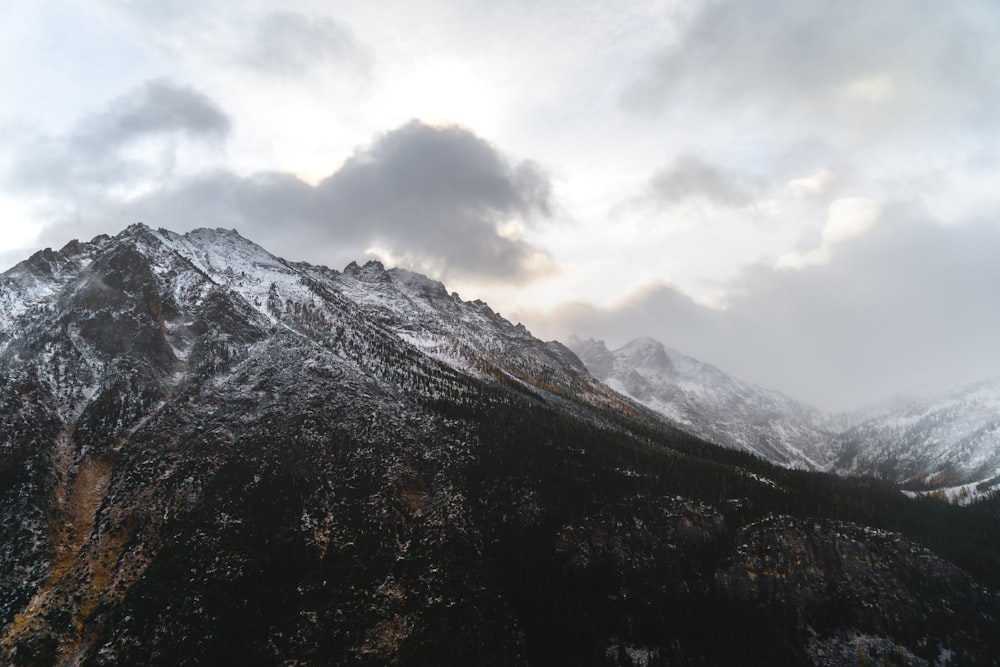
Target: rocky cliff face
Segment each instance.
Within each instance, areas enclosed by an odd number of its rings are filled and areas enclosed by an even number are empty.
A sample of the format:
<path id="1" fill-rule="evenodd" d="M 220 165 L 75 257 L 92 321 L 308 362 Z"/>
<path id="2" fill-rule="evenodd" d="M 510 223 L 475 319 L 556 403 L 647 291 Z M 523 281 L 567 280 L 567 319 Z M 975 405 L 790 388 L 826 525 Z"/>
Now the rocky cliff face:
<path id="1" fill-rule="evenodd" d="M 998 653 L 992 629 L 1000 613 L 989 573 L 997 571 L 996 516 L 906 500 L 897 494 L 775 468 L 673 431 L 594 379 L 567 349 L 535 339 L 479 302 L 464 302 L 432 280 L 372 263 L 339 271 L 282 261 L 232 232 L 205 229 L 181 235 L 138 225 L 120 234 L 37 254 L 0 277 L 0 663 L 13 665 L 420 664 L 805 664 L 853 647 L 854 636 L 899 643 L 913 658 L 932 661 L 944 649 L 978 662 Z M 815 525 L 816 516 L 835 516 L 907 532 L 888 534 L 846 523 Z M 951 529 L 936 554 L 915 546 L 913 539 L 931 543 Z M 889 577 L 866 576 L 860 562 Z"/>

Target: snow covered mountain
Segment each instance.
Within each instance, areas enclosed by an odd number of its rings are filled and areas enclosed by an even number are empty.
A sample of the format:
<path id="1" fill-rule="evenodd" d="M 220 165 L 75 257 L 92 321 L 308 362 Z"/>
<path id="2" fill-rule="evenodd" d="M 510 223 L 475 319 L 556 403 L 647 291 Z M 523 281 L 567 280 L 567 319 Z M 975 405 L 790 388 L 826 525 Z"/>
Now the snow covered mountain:
<path id="1" fill-rule="evenodd" d="M 992 379 L 928 395 L 897 399 L 853 415 L 854 426 L 841 433 L 838 439 L 839 452 L 835 469 L 848 474 L 859 471 L 902 482 L 910 482 L 909 487 L 937 489 L 973 485 L 964 492 L 974 496 L 979 485 L 984 492 L 1000 484 L 1000 381 Z"/>
<path id="2" fill-rule="evenodd" d="M 176 517 L 202 516 L 211 522 L 257 522 L 233 501 L 263 493 L 252 511 L 265 516 L 282 508 L 286 494 L 314 494 L 280 525 L 255 530 L 296 531 L 302 548 L 332 552 L 330 529 L 341 520 L 362 522 L 364 535 L 401 534 L 400 518 L 416 514 L 437 539 L 465 544 L 462 496 L 449 476 L 469 465 L 471 426 L 435 413 L 438 403 L 459 411 L 523 396 L 582 409 L 621 402 L 559 344 L 546 345 L 477 302 L 465 303 L 428 279 L 370 264 L 343 272 L 285 262 L 232 231 L 201 229 L 182 235 L 137 224 L 120 233 L 37 253 L 0 276 L 0 605 L 0 663 L 30 665 L 27 655 L 45 656 L 37 664 L 72 664 L 96 642 L 111 642 L 116 660 L 148 665 L 110 637 L 99 638 L 100 608 L 125 604 L 147 570 L 173 561 L 171 531 L 186 530 Z M 213 528 L 206 553 L 232 553 Z M 343 493 L 359 493 L 368 501 L 335 511 Z M 236 559 L 225 565 L 237 576 L 246 569 Z M 133 639 L 145 629 L 117 629 Z M 476 382 L 488 376 L 492 389 Z"/>
<path id="3" fill-rule="evenodd" d="M 835 454 L 830 450 L 833 422 L 817 409 L 770 390 L 738 380 L 709 365 L 675 351 L 650 338 L 639 338 L 612 352 L 602 342 L 571 337 L 568 344 L 595 375 L 611 387 L 662 414 L 682 428 L 703 439 L 728 447 L 752 452 L 781 465 L 814 469 L 828 468 Z"/>
<path id="4" fill-rule="evenodd" d="M 376 261 L 360 267 L 352 263 L 341 273 L 326 268 L 285 262 L 233 231 L 200 229 L 181 235 L 136 224 L 115 238 L 99 237 L 88 243 L 73 242 L 58 253 L 46 249 L 0 276 L 0 354 L 31 327 L 52 314 L 75 304 L 86 315 L 87 305 L 106 289 L 130 289 L 149 294 L 148 306 L 163 334 L 166 348 L 157 351 L 163 359 L 182 367 L 191 352 L 194 324 L 182 315 L 186 304 L 203 305 L 224 299 L 255 327 L 290 331 L 339 351 L 365 372 L 370 361 L 365 354 L 375 338 L 388 338 L 395 354 L 414 359 L 416 366 L 435 366 L 433 359 L 466 375 L 541 386 L 553 392 L 596 403 L 613 402 L 616 398 L 595 380 L 580 362 L 559 343 L 537 341 L 523 326 L 511 324 L 480 301 L 464 302 L 437 282 L 401 269 L 387 271 Z M 401 376 L 415 373 L 407 366 L 379 368 L 379 378 L 412 389 Z M 75 342 L 82 328 L 99 326 L 77 314 L 68 326 Z M 107 285 L 103 272 L 110 270 L 115 284 Z M 94 359 L 84 357 L 82 366 L 93 367 Z M 419 390 L 433 395 L 435 389 L 428 384 Z M 92 266 L 96 258 L 112 265 Z M 165 290 L 165 300 L 152 292 Z M 43 366 L 43 372 L 58 372 Z"/>
<path id="5" fill-rule="evenodd" d="M 201 229 L 182 235 L 137 224 L 120 233 L 37 253 L 0 276 L 0 664 L 22 667 L 136 665 L 608 664 L 824 664 L 828 656 L 865 655 L 927 663 L 943 648 L 973 665 L 1000 651 L 995 629 L 1000 613 L 1000 540 L 991 504 L 968 509 L 906 498 L 894 489 L 785 468 L 689 436 L 595 379 L 565 346 L 539 341 L 480 302 L 465 302 L 425 277 L 371 263 L 339 271 L 281 260 L 232 231 Z"/>
<path id="6" fill-rule="evenodd" d="M 950 489 L 969 498 L 1000 485 L 1000 381 L 986 381 L 923 397 L 901 398 L 849 414 L 830 415 L 778 393 L 736 379 L 711 366 L 686 356 L 646 337 L 634 340 L 617 350 L 609 351 L 602 341 L 571 339 L 568 343 L 595 375 L 611 387 L 658 412 L 700 438 L 733 448 L 752 452 L 781 465 L 826 470 L 840 474 L 876 476 L 915 489 Z"/>

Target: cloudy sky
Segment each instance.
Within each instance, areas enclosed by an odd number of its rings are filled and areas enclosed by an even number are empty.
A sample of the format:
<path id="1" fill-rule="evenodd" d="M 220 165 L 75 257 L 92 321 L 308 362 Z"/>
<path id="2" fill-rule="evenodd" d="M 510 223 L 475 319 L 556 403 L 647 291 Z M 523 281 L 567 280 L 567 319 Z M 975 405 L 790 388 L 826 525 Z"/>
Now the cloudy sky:
<path id="1" fill-rule="evenodd" d="M 434 275 L 467 299 L 480 298 L 545 338 L 594 335 L 615 346 L 643 334 L 749 380 L 831 410 L 852 408 L 902 391 L 1000 374 L 1000 75 L 1000 6 L 993 0 L 839 0 L 687 0 L 538 2 L 246 0 L 6 0 L 0 11 L 0 270 L 40 248 L 119 231 L 135 220 L 181 232 L 202 226 L 234 228 L 281 256 L 333 266 L 372 257 Z"/>

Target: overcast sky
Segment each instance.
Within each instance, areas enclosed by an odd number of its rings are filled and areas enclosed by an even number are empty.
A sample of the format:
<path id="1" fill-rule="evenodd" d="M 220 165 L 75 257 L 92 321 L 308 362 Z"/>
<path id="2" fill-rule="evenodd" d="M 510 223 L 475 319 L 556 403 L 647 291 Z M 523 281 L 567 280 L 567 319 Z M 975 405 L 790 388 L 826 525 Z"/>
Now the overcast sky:
<path id="1" fill-rule="evenodd" d="M 993 0 L 838 0 L 655 0 L 640 2 L 424 0 L 420 2 L 274 0 L 6 0 L 0 11 L 0 271 L 40 248 L 119 231 L 135 220 L 181 232 L 202 226 L 234 228 L 282 257 L 339 267 L 369 258 L 429 273 L 468 299 L 481 298 L 542 337 L 596 336 L 615 347 L 644 334 L 741 377 L 831 410 L 851 408 L 910 389 L 1000 374 L 1000 5 Z"/>

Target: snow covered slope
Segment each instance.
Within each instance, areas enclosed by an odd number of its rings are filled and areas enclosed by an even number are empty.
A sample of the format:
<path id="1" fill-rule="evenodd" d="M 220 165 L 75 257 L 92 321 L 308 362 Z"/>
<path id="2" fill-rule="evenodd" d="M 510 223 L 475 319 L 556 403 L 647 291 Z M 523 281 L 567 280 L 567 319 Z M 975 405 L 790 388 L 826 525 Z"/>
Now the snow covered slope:
<path id="1" fill-rule="evenodd" d="M 919 487 L 937 488 L 972 485 L 965 495 L 975 494 L 975 485 L 981 483 L 988 488 L 1000 478 L 1000 380 L 992 379 L 929 395 L 900 399 L 869 409 L 855 417 L 856 424 L 840 435 L 837 469 L 847 473 L 861 471 L 899 481 L 912 481 Z"/>
<path id="2" fill-rule="evenodd" d="M 417 273 L 398 268 L 387 270 L 378 261 L 371 261 L 362 266 L 352 262 L 340 274 L 324 269 L 310 267 L 309 271 L 318 278 L 328 277 L 345 296 L 360 306 L 372 318 L 381 322 L 402 339 L 429 356 L 460 371 L 481 379 L 511 381 L 598 404 L 621 403 L 620 399 L 597 381 L 575 355 L 557 341 L 543 342 L 536 338 L 521 324 L 513 325 L 480 300 L 464 301 L 455 293 L 449 294 L 442 283 Z"/>
<path id="3" fill-rule="evenodd" d="M 610 352 L 603 342 L 572 337 L 568 343 L 595 375 L 614 389 L 661 413 L 685 430 L 711 442 L 755 453 L 770 461 L 786 466 L 820 469 L 832 462 L 830 420 L 818 410 L 780 394 L 736 379 L 709 365 L 675 351 L 650 338 L 639 338 L 616 350 Z"/>
<path id="4" fill-rule="evenodd" d="M 781 465 L 821 469 L 846 475 L 870 475 L 905 484 L 910 489 L 950 489 L 951 496 L 964 491 L 963 498 L 974 497 L 977 488 L 990 490 L 1000 482 L 1000 380 L 990 380 L 923 397 L 901 398 L 849 414 L 830 415 L 778 393 L 738 380 L 711 366 L 686 356 L 648 338 L 639 338 L 612 352 L 600 341 L 571 338 L 569 344 L 594 374 L 616 390 L 644 404 L 698 437 L 729 447 L 750 451 Z"/>

